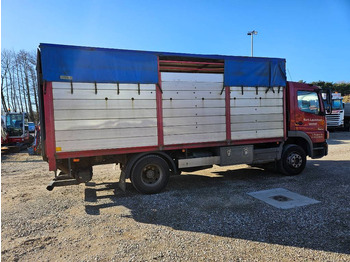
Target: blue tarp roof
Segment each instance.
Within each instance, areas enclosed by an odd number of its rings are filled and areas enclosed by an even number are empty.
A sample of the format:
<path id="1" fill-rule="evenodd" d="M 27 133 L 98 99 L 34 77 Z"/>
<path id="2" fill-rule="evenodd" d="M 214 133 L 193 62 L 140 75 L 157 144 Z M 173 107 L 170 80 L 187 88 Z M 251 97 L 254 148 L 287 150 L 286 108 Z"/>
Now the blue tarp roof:
<path id="1" fill-rule="evenodd" d="M 158 83 L 158 56 L 190 57 L 194 58 L 219 59 L 224 61 L 224 86 L 286 86 L 285 59 L 273 58 L 246 57 L 234 56 L 210 55 L 186 54 L 181 53 L 159 52 L 141 51 L 114 49 L 71 46 L 64 45 L 44 44 L 40 44 L 41 60 L 43 80 L 48 81 L 98 82 L 99 83 L 139 83 L 143 84 Z"/>

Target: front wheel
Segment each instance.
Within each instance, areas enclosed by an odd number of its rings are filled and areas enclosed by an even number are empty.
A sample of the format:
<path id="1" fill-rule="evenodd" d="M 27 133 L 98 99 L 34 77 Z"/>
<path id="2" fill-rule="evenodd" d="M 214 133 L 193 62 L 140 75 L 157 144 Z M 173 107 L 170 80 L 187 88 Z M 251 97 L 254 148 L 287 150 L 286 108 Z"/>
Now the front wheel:
<path id="1" fill-rule="evenodd" d="M 297 145 L 295 145 L 289 144 L 291 145 L 286 145 L 284 149 L 283 148 L 282 156 L 278 163 L 279 168 L 280 172 L 284 174 L 285 175 L 290 175 L 288 176 L 296 175 L 300 174 L 304 169 L 306 165 L 306 154 L 304 150 L 304 149 Z"/>
<path id="2" fill-rule="evenodd" d="M 168 164 L 164 159 L 156 155 L 147 155 L 138 160 L 135 164 L 131 173 L 131 181 L 134 187 L 140 192 L 146 194 L 151 194 L 158 193 L 165 188 L 169 180 L 170 172 Z"/>

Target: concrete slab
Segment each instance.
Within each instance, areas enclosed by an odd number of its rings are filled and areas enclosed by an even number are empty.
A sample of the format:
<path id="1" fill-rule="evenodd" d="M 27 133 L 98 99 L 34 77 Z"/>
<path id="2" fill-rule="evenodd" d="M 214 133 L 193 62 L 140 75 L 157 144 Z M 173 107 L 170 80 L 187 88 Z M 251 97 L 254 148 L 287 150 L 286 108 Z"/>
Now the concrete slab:
<path id="1" fill-rule="evenodd" d="M 288 209 L 313 204 L 320 203 L 320 201 L 306 197 L 302 195 L 298 194 L 282 188 L 274 188 L 276 189 L 272 189 L 259 191 L 247 193 L 249 195 L 277 208 L 284 209 Z"/>

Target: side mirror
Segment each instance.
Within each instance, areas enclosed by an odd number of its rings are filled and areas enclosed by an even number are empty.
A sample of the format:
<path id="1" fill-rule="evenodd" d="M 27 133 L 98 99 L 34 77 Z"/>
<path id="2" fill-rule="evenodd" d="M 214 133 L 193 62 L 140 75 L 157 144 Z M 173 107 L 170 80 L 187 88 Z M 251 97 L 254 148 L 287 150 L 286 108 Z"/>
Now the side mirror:
<path id="1" fill-rule="evenodd" d="M 326 109 L 327 113 L 331 114 L 332 110 L 332 93 L 330 89 L 327 89 L 326 95 L 327 107 Z"/>

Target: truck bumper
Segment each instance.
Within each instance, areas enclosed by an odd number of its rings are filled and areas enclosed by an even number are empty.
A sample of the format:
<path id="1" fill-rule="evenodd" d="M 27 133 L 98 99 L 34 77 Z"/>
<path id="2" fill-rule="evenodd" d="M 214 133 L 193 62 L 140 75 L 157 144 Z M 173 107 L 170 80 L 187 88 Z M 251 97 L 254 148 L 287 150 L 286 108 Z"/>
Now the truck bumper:
<path id="1" fill-rule="evenodd" d="M 313 160 L 314 159 L 321 158 L 324 156 L 328 155 L 328 146 L 327 142 L 322 143 L 314 144 L 312 155 Z"/>

